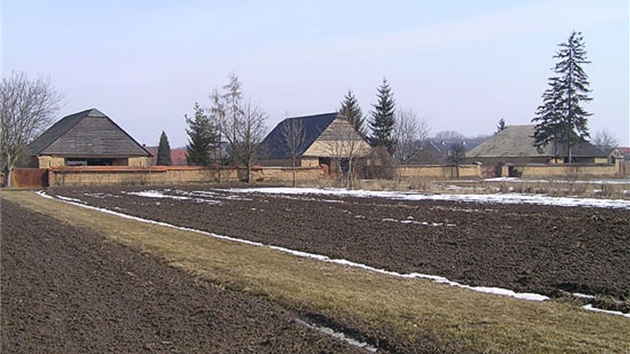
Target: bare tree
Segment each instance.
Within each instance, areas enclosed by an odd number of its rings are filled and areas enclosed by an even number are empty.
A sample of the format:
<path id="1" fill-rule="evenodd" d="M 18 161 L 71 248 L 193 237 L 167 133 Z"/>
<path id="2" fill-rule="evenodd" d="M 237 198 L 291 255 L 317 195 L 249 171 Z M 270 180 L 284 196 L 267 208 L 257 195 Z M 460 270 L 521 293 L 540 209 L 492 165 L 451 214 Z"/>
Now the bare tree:
<path id="1" fill-rule="evenodd" d="M 0 87 L 0 95 L 1 105 L 0 112 L 1 164 L 7 180 L 10 185 L 10 172 L 22 155 L 27 144 L 31 142 L 36 136 L 52 122 L 54 117 L 61 107 L 63 95 L 54 88 L 49 79 L 44 79 L 40 77 L 33 81 L 29 80 L 26 74 L 21 72 L 14 72 L 8 77 L 3 78 Z"/>
<path id="2" fill-rule="evenodd" d="M 247 174 L 246 181 L 251 183 L 251 171 L 258 148 L 266 133 L 266 114 L 259 106 L 251 104 L 251 102 L 243 102 L 242 84 L 236 75 L 230 75 L 229 79 L 229 83 L 223 86 L 224 94 L 219 94 L 216 90 L 210 95 L 213 105 L 210 109 L 210 113 L 218 126 L 221 134 L 221 139 L 225 139 L 232 164 L 243 164 L 247 169 Z M 219 155 L 223 149 L 219 145 Z"/>
<path id="3" fill-rule="evenodd" d="M 592 140 L 593 144 L 602 149 L 606 150 L 615 148 L 619 145 L 619 141 L 617 137 L 613 133 L 606 129 L 598 130 L 594 135 Z"/>
<path id="4" fill-rule="evenodd" d="M 456 143 L 448 152 L 447 160 L 449 164 L 455 166 L 456 174 L 456 178 L 459 178 L 460 174 L 460 165 L 464 162 L 466 150 L 464 141 L 461 143 Z"/>
<path id="5" fill-rule="evenodd" d="M 223 128 L 226 118 L 226 112 L 224 100 L 216 89 L 208 96 L 212 102 L 212 106 L 209 110 L 212 122 L 215 128 L 217 135 L 217 142 L 214 147 L 214 151 L 215 167 L 217 171 L 217 182 L 221 183 L 221 167 L 223 164 Z"/>
<path id="6" fill-rule="evenodd" d="M 302 120 L 291 118 L 293 119 L 288 119 L 282 127 L 281 133 L 286 143 L 284 146 L 287 152 L 291 157 L 292 165 L 292 186 L 296 187 L 296 165 L 297 157 L 304 144 L 305 138 L 305 132 Z"/>
<path id="7" fill-rule="evenodd" d="M 447 143 L 450 142 L 455 142 L 462 141 L 465 139 L 464 135 L 456 131 L 450 130 L 445 130 L 443 131 L 437 132 L 433 137 L 433 139 L 438 141 Z"/>
<path id="8" fill-rule="evenodd" d="M 394 129 L 394 137 L 397 142 L 394 157 L 403 165 L 409 164 L 412 159 L 421 151 L 429 137 L 430 127 L 427 119 L 423 119 L 419 122 L 416 112 L 410 109 L 399 109 L 396 113 L 396 123 Z"/>
<path id="9" fill-rule="evenodd" d="M 321 138 L 326 141 L 330 153 L 335 161 L 339 179 L 348 187 L 352 189 L 354 178 L 354 171 L 358 164 L 359 158 L 367 155 L 370 151 L 369 145 L 347 120 L 343 119 L 337 119 L 332 123 L 333 127 L 329 128 L 329 133 Z"/>
<path id="10" fill-rule="evenodd" d="M 225 136 L 229 145 L 233 160 L 237 163 L 245 166 L 247 170 L 246 182 L 251 183 L 251 174 L 258 147 L 264 138 L 266 133 L 266 127 L 265 122 L 267 117 L 265 112 L 259 106 L 251 104 L 251 101 L 240 106 L 240 112 L 243 113 L 239 116 L 233 116 L 227 122 Z"/>

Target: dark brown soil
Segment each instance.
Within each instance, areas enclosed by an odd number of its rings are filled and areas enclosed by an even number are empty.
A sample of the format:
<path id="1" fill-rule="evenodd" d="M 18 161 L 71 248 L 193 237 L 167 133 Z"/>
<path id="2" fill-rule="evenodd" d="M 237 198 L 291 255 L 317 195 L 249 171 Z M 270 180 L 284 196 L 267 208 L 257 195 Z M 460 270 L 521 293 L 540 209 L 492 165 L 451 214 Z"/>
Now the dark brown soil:
<path id="1" fill-rule="evenodd" d="M 152 187 L 50 189 L 50 193 L 79 199 L 89 204 L 145 218 L 216 233 L 354 261 L 389 270 L 407 273 L 413 272 L 443 276 L 463 284 L 500 287 L 522 292 L 531 292 L 560 297 L 565 291 L 607 296 L 621 301 L 630 297 L 630 210 L 595 208 L 424 201 L 398 201 L 379 198 L 358 198 L 309 195 L 288 197 L 263 194 L 244 194 L 196 186 L 157 189 L 171 195 L 183 196 L 178 190 L 205 191 L 185 200 L 149 198 L 126 194 L 132 191 L 156 189 Z M 421 225 L 422 222 L 435 223 L 440 226 Z M 402 223 L 403 219 L 418 223 Z"/>
<path id="2" fill-rule="evenodd" d="M 184 272 L 166 266 L 149 256 L 136 253 L 118 244 L 108 242 L 100 235 L 59 223 L 49 217 L 33 213 L 11 202 L 3 201 L 1 211 L 2 222 L 1 249 L 1 353 L 194 353 L 312 353 L 365 352 L 360 349 L 298 324 L 295 320 L 296 314 L 266 300 L 196 280 Z M 115 199 L 127 203 L 138 202 L 122 198 Z"/>

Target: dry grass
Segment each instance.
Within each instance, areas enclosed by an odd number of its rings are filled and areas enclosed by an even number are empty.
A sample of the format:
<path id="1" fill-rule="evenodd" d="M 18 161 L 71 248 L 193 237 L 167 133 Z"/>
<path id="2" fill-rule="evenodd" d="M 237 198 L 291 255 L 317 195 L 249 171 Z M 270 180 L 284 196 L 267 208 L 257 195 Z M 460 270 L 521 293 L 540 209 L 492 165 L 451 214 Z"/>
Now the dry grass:
<path id="1" fill-rule="evenodd" d="M 174 266 L 183 268 L 192 274 L 222 285 L 262 295 L 295 309 L 315 312 L 330 318 L 340 317 L 353 318 L 377 330 L 415 343 L 420 338 L 432 338 L 441 343 L 446 343 L 456 351 L 468 350 L 473 352 L 496 353 L 514 352 L 533 353 L 590 352 L 630 352 L 630 323 L 627 318 L 584 311 L 572 305 L 555 302 L 538 303 L 478 293 L 420 280 L 407 280 L 293 256 L 266 248 L 219 240 L 196 233 L 138 222 L 38 197 L 31 192 L 2 192 L 2 197 L 76 226 L 100 231 L 110 239 L 127 245 L 141 252 L 148 252 Z"/>
<path id="2" fill-rule="evenodd" d="M 363 180 L 355 181 L 353 188 L 371 190 L 397 190 L 402 191 L 411 190 L 428 193 L 453 193 L 452 186 L 461 187 L 455 192 L 465 194 L 510 193 L 543 194 L 555 197 L 575 197 L 621 199 L 630 199 L 630 179 L 625 183 L 604 183 L 596 181 L 577 181 L 569 179 L 542 180 L 500 181 L 440 180 L 435 180 L 419 178 L 409 179 L 379 180 Z M 335 186 L 333 182 L 327 186 Z"/>

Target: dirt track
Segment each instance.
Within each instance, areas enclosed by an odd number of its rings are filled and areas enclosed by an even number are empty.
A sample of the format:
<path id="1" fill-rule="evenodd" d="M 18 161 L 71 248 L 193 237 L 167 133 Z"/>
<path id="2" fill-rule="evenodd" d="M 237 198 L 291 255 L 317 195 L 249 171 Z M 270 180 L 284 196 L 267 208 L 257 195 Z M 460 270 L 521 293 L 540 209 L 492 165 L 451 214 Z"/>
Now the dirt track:
<path id="1" fill-rule="evenodd" d="M 164 265 L 149 256 L 138 254 L 118 244 L 107 242 L 100 235 L 61 224 L 46 216 L 40 215 L 3 200 L 2 204 L 1 275 L 1 353 L 8 353 L 93 353 L 131 353 L 135 352 L 168 353 L 311 353 L 364 352 L 357 348 L 295 323 L 295 314 L 265 300 L 198 281 L 181 271 Z"/>
<path id="2" fill-rule="evenodd" d="M 630 210 L 593 208 L 424 201 L 398 201 L 375 198 L 324 197 L 316 195 L 292 197 L 257 194 L 239 194 L 206 188 L 206 192 L 193 194 L 192 199 L 158 199 L 131 195 L 126 192 L 153 189 L 144 187 L 118 188 L 51 189 L 50 193 L 79 199 L 90 204 L 145 218 L 289 248 L 341 258 L 399 272 L 415 272 L 442 276 L 469 285 L 494 286 L 520 291 L 559 296 L 565 291 L 609 296 L 622 300 L 630 297 Z M 199 191 L 203 187 L 193 186 L 160 190 L 181 197 L 175 190 Z"/>

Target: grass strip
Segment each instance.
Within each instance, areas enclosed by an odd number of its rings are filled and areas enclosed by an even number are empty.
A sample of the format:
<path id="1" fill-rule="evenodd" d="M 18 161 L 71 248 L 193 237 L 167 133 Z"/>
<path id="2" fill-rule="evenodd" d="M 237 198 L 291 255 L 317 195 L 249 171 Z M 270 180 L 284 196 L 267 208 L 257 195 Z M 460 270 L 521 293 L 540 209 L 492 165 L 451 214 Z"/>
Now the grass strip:
<path id="1" fill-rule="evenodd" d="M 298 310 L 312 312 L 331 318 L 353 318 L 380 333 L 390 334 L 392 339 L 414 344 L 421 343 L 428 338 L 437 342 L 430 345 L 435 348 L 449 348 L 455 351 L 494 353 L 517 352 L 530 353 L 615 352 L 622 353 L 630 351 L 630 323 L 627 318 L 585 311 L 573 305 L 550 301 L 539 303 L 486 294 L 415 279 L 404 279 L 294 256 L 275 250 L 212 238 L 198 233 L 139 222 L 41 197 L 27 191 L 1 191 L 1 198 L 14 201 L 37 212 L 47 214 L 74 226 L 96 230 L 111 240 L 122 243 L 139 251 L 151 253 L 173 266 L 182 268 L 193 275 L 225 286 L 259 294 Z"/>

